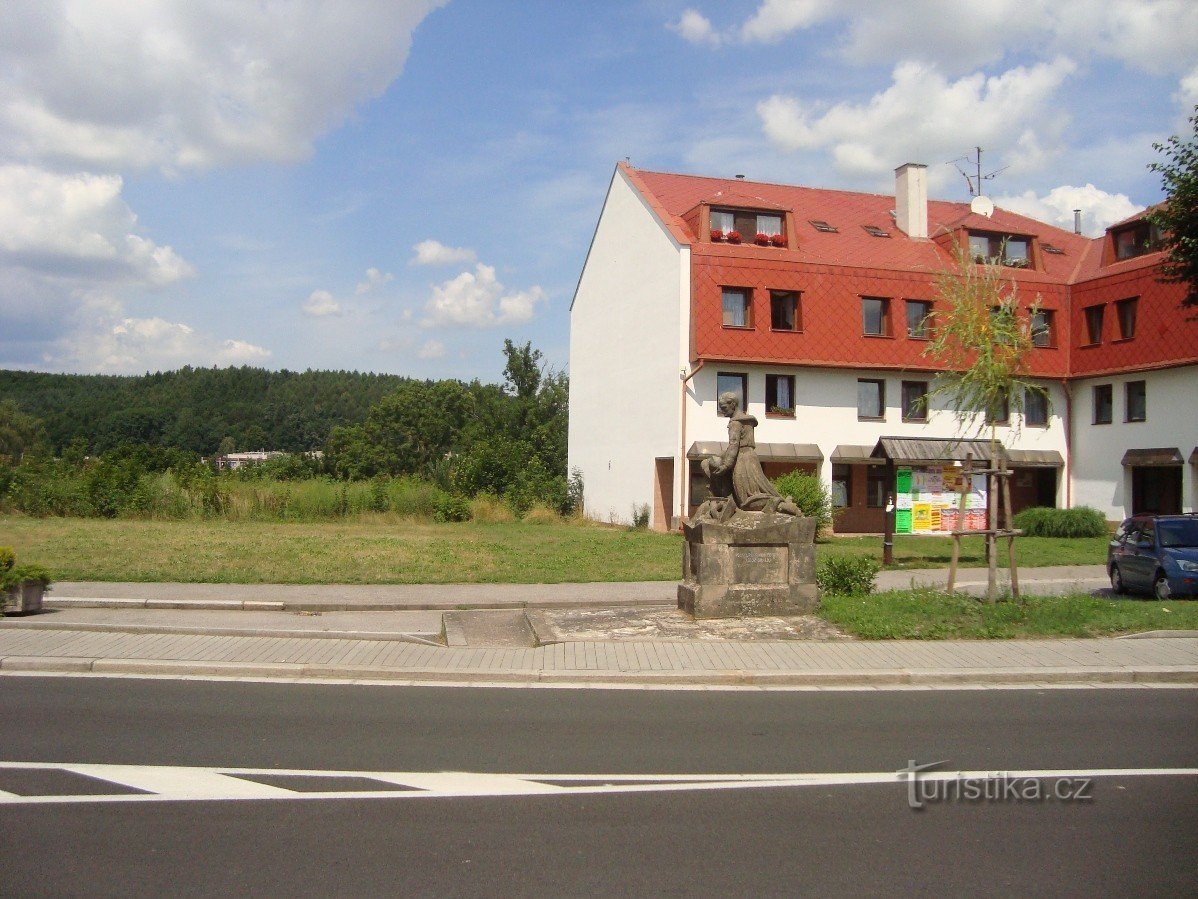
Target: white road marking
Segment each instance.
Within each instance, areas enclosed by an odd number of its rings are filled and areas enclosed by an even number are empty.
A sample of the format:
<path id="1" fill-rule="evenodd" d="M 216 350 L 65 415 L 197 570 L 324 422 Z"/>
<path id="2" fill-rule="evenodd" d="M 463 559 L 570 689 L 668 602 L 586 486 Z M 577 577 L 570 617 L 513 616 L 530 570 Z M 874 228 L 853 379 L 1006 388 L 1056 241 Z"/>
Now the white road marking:
<path id="1" fill-rule="evenodd" d="M 477 772 L 396 772 L 87 764 L 0 762 L 0 783 L 6 770 L 70 771 L 117 785 L 149 791 L 141 794 L 23 796 L 0 790 L 0 804 L 54 804 L 87 802 L 214 801 L 254 799 L 347 799 L 469 797 L 691 791 L 904 783 L 906 771 L 761 774 L 500 774 Z M 1045 769 L 974 771 L 920 771 L 920 780 L 1093 778 L 1116 777 L 1198 777 L 1198 768 L 1129 768 L 1125 769 Z M 370 779 L 393 785 L 397 789 L 300 791 L 242 779 L 256 776 Z"/>

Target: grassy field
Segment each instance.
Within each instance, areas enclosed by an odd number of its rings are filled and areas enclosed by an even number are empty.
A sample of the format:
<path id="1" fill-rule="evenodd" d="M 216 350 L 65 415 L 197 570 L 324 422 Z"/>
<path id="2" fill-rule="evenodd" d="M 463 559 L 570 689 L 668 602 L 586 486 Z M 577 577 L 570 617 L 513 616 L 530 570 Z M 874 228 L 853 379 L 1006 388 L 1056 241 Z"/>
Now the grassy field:
<path id="1" fill-rule="evenodd" d="M 1163 629 L 1198 629 L 1198 600 L 1157 601 L 1136 599 L 1106 599 L 1085 594 L 1051 597 L 1026 597 L 1020 601 L 1007 601 L 990 604 L 960 594 L 950 595 L 932 590 L 887 592 L 853 597 L 824 595 L 819 614 L 846 632 L 865 639 L 975 639 L 998 638 L 1091 637 Z"/>
<path id="2" fill-rule="evenodd" d="M 673 580 L 680 577 L 681 540 L 680 536 L 573 523 L 495 523 L 437 524 L 382 516 L 343 523 L 284 523 L 116 520 L 8 516 L 0 518 L 0 544 L 13 546 L 20 561 L 43 564 L 60 580 L 212 582 L 239 583 L 351 583 L 560 582 Z M 1098 564 L 1105 560 L 1105 539 L 1065 540 L 1022 538 L 1017 542 L 1019 565 Z M 895 544 L 896 568 L 940 567 L 948 564 L 952 543 L 945 537 L 898 537 Z M 817 554 L 864 554 L 881 557 L 880 537 L 835 538 L 818 546 Z M 984 565 L 980 537 L 964 542 L 963 565 Z"/>

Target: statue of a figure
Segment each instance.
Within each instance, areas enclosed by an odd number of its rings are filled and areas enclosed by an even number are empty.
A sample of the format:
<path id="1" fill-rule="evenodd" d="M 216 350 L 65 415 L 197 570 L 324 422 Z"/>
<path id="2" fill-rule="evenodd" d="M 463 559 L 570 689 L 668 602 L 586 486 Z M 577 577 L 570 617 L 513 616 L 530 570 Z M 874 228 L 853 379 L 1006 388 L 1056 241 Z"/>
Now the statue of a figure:
<path id="1" fill-rule="evenodd" d="M 780 495 L 763 471 L 756 452 L 755 428 L 758 423 L 755 417 L 739 409 L 739 400 L 736 394 L 729 392 L 720 395 L 717 402 L 720 412 L 730 418 L 728 446 L 721 456 L 713 455 L 703 460 L 700 466 L 709 479 L 712 498 L 705 502 L 697 512 L 696 519 L 727 521 L 739 510 L 798 516 L 801 512 L 791 498 Z"/>

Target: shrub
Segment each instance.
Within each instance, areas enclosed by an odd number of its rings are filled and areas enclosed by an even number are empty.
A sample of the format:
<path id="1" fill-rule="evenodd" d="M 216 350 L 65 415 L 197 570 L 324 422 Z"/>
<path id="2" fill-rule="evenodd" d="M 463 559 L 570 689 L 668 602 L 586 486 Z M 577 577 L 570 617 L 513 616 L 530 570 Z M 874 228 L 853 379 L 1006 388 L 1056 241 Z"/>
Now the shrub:
<path id="1" fill-rule="evenodd" d="M 650 523 L 651 511 L 648 504 L 634 504 L 632 508 L 632 527 L 636 529 L 646 529 Z"/>
<path id="2" fill-rule="evenodd" d="M 482 494 L 475 497 L 471 502 L 472 517 L 475 522 L 493 524 L 514 522 L 515 514 L 509 505 L 493 495 L 487 494 Z"/>
<path id="3" fill-rule="evenodd" d="M 38 583 L 44 587 L 49 585 L 52 579 L 48 570 L 38 565 L 28 564 L 26 565 L 17 565 L 8 570 L 0 572 L 0 590 L 5 592 L 24 583 Z"/>
<path id="4" fill-rule="evenodd" d="M 4 546 L 0 546 L 0 573 L 7 572 L 13 568 L 15 561 L 15 553 L 10 547 Z"/>
<path id="5" fill-rule="evenodd" d="M 463 497 L 445 492 L 434 501 L 434 521 L 441 522 L 460 522 L 469 521 L 472 516 L 472 509 L 470 501 Z"/>
<path id="6" fill-rule="evenodd" d="M 522 520 L 527 523 L 541 525 L 558 523 L 562 519 L 555 510 L 543 504 L 538 504 L 529 509 L 524 515 Z"/>
<path id="7" fill-rule="evenodd" d="M 870 594 L 874 591 L 876 577 L 881 567 L 879 562 L 871 556 L 857 555 L 853 556 L 830 557 L 823 560 L 817 566 L 816 581 L 821 591 L 833 594 L 849 596 Z"/>
<path id="8" fill-rule="evenodd" d="M 1087 506 L 1080 506 L 1070 509 L 1035 507 L 1025 509 L 1015 516 L 1014 523 L 1015 527 L 1023 530 L 1027 536 L 1063 538 L 1092 537 L 1099 537 L 1108 535 L 1108 527 L 1104 516 L 1099 511 Z"/>
<path id="9" fill-rule="evenodd" d="M 780 476 L 775 481 L 775 486 L 781 494 L 792 498 L 804 516 L 816 519 L 817 533 L 822 533 L 830 526 L 832 518 L 832 510 L 830 494 L 828 486 L 816 476 L 797 471 Z"/>

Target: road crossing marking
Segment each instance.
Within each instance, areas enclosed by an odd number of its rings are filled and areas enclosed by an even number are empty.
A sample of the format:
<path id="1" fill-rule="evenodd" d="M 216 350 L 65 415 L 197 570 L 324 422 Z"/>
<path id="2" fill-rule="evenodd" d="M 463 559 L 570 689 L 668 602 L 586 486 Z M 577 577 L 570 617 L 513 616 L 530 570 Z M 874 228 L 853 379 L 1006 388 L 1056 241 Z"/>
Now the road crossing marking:
<path id="1" fill-rule="evenodd" d="M 54 804 L 90 802 L 216 801 L 258 799 L 346 799 L 480 797 L 723 790 L 904 783 L 906 771 L 763 774 L 508 774 L 477 772 L 398 772 L 183 766 L 144 766 L 80 763 L 0 762 L 0 804 Z M 1198 768 L 1132 768 L 1124 769 L 1044 769 L 985 771 L 922 771 L 919 778 L 929 780 L 1018 778 L 1022 779 L 1198 776 Z M 60 772 L 94 779 L 98 793 L 50 795 L 44 786 L 37 791 L 44 795 L 22 795 L 5 781 L 6 772 Z M 302 785 L 304 777 L 330 785 L 342 777 L 348 789 L 291 789 L 274 784 L 289 782 Z M 113 787 L 113 793 L 102 792 L 105 782 Z"/>

